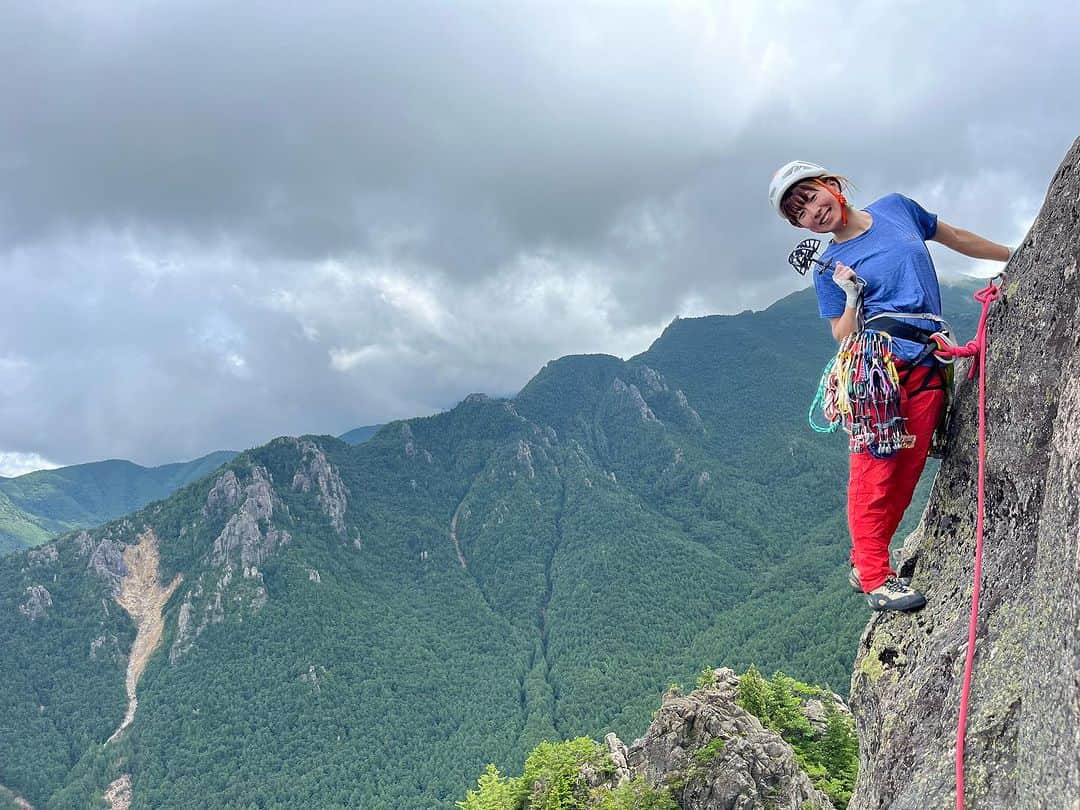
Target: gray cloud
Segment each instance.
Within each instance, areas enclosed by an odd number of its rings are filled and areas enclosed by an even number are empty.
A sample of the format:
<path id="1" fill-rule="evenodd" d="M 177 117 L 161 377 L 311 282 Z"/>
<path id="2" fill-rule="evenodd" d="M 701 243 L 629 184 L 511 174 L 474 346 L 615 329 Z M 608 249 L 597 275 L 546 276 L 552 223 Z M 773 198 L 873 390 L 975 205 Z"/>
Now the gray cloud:
<path id="1" fill-rule="evenodd" d="M 802 285 L 783 260 L 798 234 L 769 211 L 763 191 L 775 166 L 794 157 L 818 160 L 854 179 L 860 204 L 897 189 L 918 199 L 946 220 L 1007 243 L 1019 240 L 1076 128 L 1080 71 L 1069 36 L 1080 21 L 1077 9 L 954 4 L 678 4 L 546 3 L 248 4 L 160 3 L 7 8 L 0 15 L 0 40 L 13 68 L 0 76 L 0 272 L 6 292 L 0 316 L 0 451 L 37 454 L 64 464 L 117 455 L 152 464 L 262 441 L 276 433 L 327 432 L 446 407 L 472 389 L 510 395 L 549 358 L 572 351 L 640 352 L 673 316 L 759 307 Z M 973 263 L 937 251 L 942 274 L 970 271 Z"/>

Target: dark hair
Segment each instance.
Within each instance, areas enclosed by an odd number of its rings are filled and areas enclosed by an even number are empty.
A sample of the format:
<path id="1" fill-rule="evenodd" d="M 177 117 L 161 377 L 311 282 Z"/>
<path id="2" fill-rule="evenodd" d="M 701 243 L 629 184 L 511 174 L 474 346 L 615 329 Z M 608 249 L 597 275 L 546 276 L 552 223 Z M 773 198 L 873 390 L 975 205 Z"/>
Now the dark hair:
<path id="1" fill-rule="evenodd" d="M 839 186 L 841 193 L 849 188 L 851 184 L 844 176 L 824 176 L 826 177 L 805 179 L 796 183 L 786 191 L 780 202 L 780 211 L 793 226 L 800 227 L 796 218 L 798 213 L 803 209 L 808 201 L 812 191 L 819 188 L 828 181 L 833 181 Z"/>

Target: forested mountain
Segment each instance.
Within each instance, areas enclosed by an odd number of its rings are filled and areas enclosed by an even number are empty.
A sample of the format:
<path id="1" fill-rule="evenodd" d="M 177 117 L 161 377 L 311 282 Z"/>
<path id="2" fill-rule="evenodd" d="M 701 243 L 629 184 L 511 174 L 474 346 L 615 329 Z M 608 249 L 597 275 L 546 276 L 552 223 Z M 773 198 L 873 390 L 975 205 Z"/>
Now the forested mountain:
<path id="1" fill-rule="evenodd" d="M 122 774 L 131 774 L 134 807 L 188 807 L 193 797 L 226 807 L 361 806 L 367 808 L 447 808 L 490 762 L 514 773 L 539 741 L 616 732 L 626 740 L 642 733 L 665 685 L 716 665 L 784 671 L 845 693 L 866 605 L 846 590 L 847 542 L 843 510 L 847 450 L 840 437 L 816 437 L 805 425 L 807 408 L 833 345 L 807 290 L 756 313 L 675 320 L 647 351 L 626 361 L 606 355 L 570 356 L 549 363 L 510 401 L 472 394 L 448 412 L 389 424 L 358 447 L 330 437 L 282 438 L 233 458 L 220 470 L 123 519 L 0 561 L 0 782 L 40 806 L 80 806 Z M 947 290 L 947 307 L 962 335 L 970 334 L 974 307 L 967 292 Z M 125 676 L 140 677 L 134 721 L 107 743 L 126 713 Z"/>
<path id="2" fill-rule="evenodd" d="M 369 439 L 378 432 L 382 425 L 372 425 L 368 426 L 363 426 L 355 428 L 337 437 L 348 444 L 355 445 L 360 444 Z"/>
<path id="3" fill-rule="evenodd" d="M 95 526 L 169 496 L 179 488 L 207 475 L 236 455 L 236 451 L 216 451 L 192 461 L 147 468 L 126 460 L 109 460 L 38 471 L 11 478 L 0 477 L 0 555 L 38 545 L 63 532 Z M 338 437 L 349 444 L 356 445 L 368 440 L 382 425 L 360 426 Z"/>
<path id="4" fill-rule="evenodd" d="M 0 477 L 0 555 L 38 545 L 62 532 L 93 526 L 140 508 L 148 503 L 168 496 L 184 485 L 204 477 L 237 454 L 232 451 L 217 451 L 191 461 L 148 468 L 125 460 L 110 460 L 37 471 L 11 478 Z"/>

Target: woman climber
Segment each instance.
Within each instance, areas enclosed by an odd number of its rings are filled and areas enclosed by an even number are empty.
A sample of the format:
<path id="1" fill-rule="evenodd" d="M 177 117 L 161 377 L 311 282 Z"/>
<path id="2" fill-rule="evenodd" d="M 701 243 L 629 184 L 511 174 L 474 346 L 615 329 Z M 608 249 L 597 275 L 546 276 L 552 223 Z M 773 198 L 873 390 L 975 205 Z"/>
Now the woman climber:
<path id="1" fill-rule="evenodd" d="M 890 194 L 857 211 L 844 197 L 848 180 L 812 163 L 793 160 L 775 173 L 768 192 L 773 209 L 793 226 L 833 236 L 821 257 L 793 263 L 802 273 L 812 260 L 832 273 L 813 273 L 821 317 L 830 320 L 833 337 L 846 348 L 886 353 L 885 365 L 895 362 L 893 398 L 899 405 L 899 418 L 886 419 L 876 410 L 863 424 L 888 425 L 886 435 L 852 431 L 847 510 L 852 545 L 850 585 L 864 593 L 872 609 L 914 611 L 926 605 L 925 596 L 897 577 L 889 563 L 889 543 L 910 501 L 930 449 L 931 438 L 942 419 L 946 403 L 945 376 L 933 351 L 938 345 L 929 337 L 942 329 L 940 294 L 937 274 L 925 243 L 929 239 L 972 258 L 1008 261 L 1011 249 L 970 232 L 949 225 L 901 194 Z M 887 333 L 891 339 L 880 339 L 876 333 Z"/>

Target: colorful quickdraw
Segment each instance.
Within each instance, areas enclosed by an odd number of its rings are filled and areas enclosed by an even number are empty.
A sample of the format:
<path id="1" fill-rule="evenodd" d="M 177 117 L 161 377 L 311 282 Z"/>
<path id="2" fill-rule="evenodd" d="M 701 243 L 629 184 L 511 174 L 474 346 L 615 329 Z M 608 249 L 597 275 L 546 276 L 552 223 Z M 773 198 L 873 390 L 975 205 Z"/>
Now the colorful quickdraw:
<path id="1" fill-rule="evenodd" d="M 831 433 L 842 427 L 849 435 L 849 450 L 854 453 L 867 451 L 877 458 L 888 458 L 900 450 L 914 445 L 915 437 L 905 432 L 905 419 L 900 412 L 900 382 L 889 334 L 866 329 L 850 335 L 842 342 L 836 356 L 826 365 L 808 416 L 810 425 L 816 432 Z M 827 423 L 824 427 L 814 421 L 814 411 L 820 406 Z"/>

